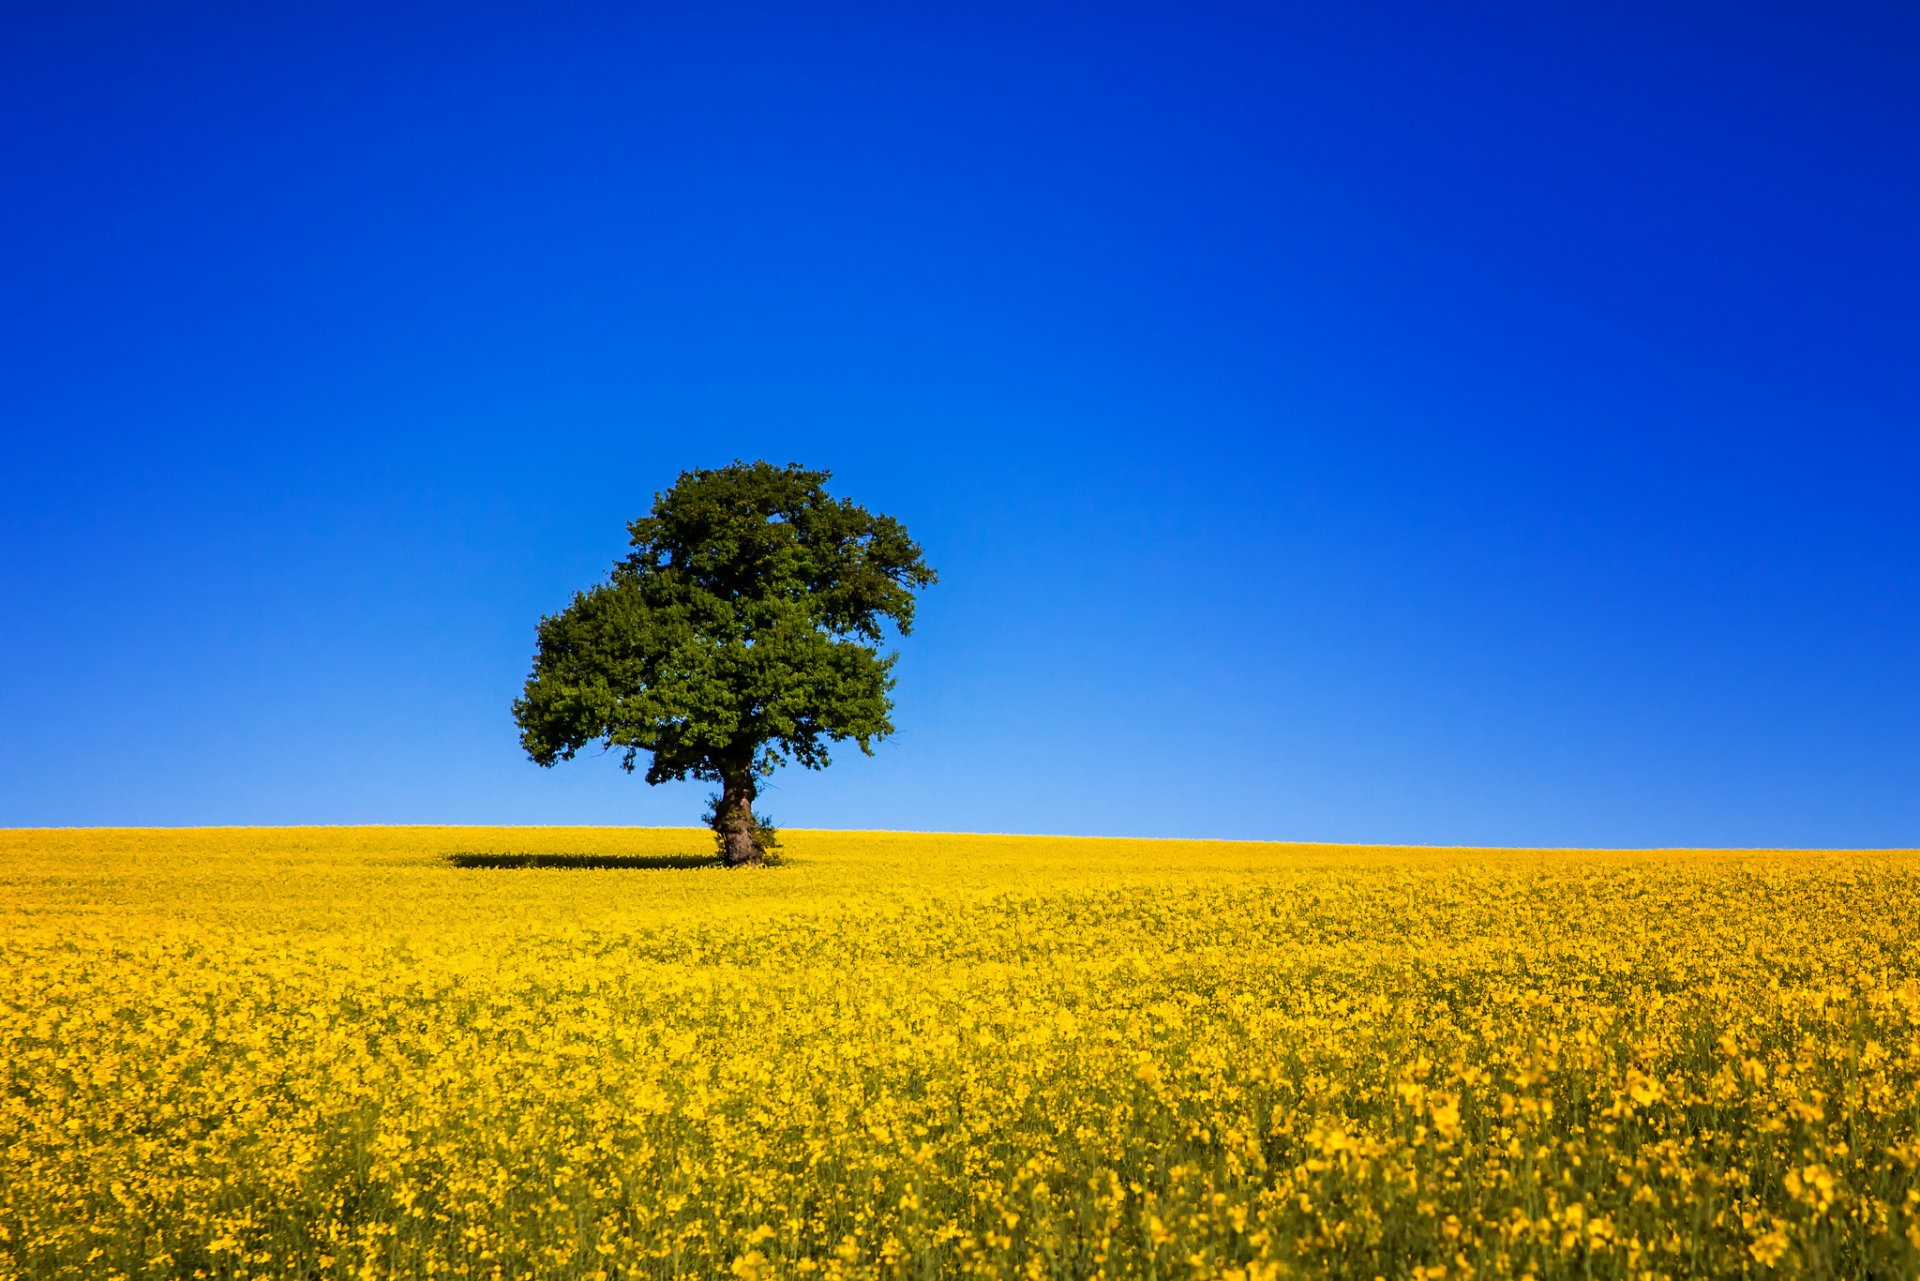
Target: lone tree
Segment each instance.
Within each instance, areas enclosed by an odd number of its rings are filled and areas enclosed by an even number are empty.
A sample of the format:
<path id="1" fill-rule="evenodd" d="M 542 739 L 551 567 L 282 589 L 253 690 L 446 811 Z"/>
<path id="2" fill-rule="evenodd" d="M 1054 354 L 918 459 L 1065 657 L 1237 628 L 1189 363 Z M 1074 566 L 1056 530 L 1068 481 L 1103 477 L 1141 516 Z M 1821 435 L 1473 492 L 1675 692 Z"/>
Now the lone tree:
<path id="1" fill-rule="evenodd" d="M 620 752 L 629 773 L 641 753 L 651 754 L 644 778 L 650 785 L 692 777 L 721 784 L 710 818 L 725 863 L 759 865 L 770 850 L 772 829 L 753 809 L 757 781 L 789 759 L 813 770 L 828 765 L 828 743 L 851 739 L 870 756 L 873 742 L 890 734 L 895 655 L 879 652 L 885 619 L 903 636 L 911 632 L 915 591 L 937 581 L 901 523 L 826 493 L 827 472 L 736 461 L 726 467 L 686 471 L 629 529 L 633 551 L 614 566 L 608 580 L 576 595 L 566 610 L 540 620 L 532 674 L 512 708 L 526 752 L 539 765 L 550 766 L 595 741 Z"/>

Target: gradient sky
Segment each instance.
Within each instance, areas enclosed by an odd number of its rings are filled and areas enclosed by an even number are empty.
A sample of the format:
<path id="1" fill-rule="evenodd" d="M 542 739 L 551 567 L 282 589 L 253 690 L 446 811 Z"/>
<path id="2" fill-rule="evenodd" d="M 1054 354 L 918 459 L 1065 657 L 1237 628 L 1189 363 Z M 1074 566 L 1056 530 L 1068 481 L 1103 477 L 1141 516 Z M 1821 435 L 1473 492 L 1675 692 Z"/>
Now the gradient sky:
<path id="1" fill-rule="evenodd" d="M 521 756 L 507 706 L 527 674 L 535 625 L 624 553 L 624 525 L 684 468 L 758 457 L 832 469 L 835 490 L 904 520 L 941 573 L 899 667 L 897 734 L 876 756 L 776 776 L 764 806 L 782 825 L 1466 844 L 1914 845 L 1920 838 L 1920 93 L 1920 11 L 1911 6 L 1043 5 L 115 6 L 13 3 L 0 46 L 0 719 L 0 825 L 697 821 L 707 786 L 647 787 L 602 756 L 542 771 Z"/>

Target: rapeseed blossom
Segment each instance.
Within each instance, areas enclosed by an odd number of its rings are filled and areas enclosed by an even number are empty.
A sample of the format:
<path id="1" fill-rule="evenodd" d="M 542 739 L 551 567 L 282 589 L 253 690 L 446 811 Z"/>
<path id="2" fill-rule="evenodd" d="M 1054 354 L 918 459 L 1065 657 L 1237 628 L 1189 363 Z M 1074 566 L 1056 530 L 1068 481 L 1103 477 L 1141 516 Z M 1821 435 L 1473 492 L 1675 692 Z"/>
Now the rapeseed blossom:
<path id="1" fill-rule="evenodd" d="M 1920 853 L 1474 851 L 807 832 L 786 833 L 787 865 L 753 874 L 680 867 L 461 867 L 514 854 L 694 862 L 706 833 L 655 829 L 367 828 L 0 833 L 0 1278 L 457 1277 L 1439 1277 L 1920 1276 Z"/>

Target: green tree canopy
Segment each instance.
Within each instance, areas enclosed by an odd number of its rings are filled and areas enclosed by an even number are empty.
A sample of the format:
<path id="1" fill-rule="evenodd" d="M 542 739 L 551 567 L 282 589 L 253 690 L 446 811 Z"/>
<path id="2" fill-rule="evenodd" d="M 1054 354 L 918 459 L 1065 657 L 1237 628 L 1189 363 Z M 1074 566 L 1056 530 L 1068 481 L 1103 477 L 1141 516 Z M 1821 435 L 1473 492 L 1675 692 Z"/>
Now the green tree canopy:
<path id="1" fill-rule="evenodd" d="M 722 785 L 710 819 L 728 864 L 759 864 L 768 850 L 767 825 L 752 809 L 758 780 L 789 759 L 814 770 L 829 765 L 829 744 L 851 739 L 866 753 L 891 731 L 894 654 L 879 652 L 888 621 L 902 636 L 911 632 L 916 592 L 937 580 L 901 523 L 826 493 L 828 472 L 737 461 L 723 468 L 686 471 L 629 529 L 632 550 L 602 583 L 577 594 L 566 610 L 540 620 L 532 674 L 512 708 L 528 755 L 548 767 L 594 742 L 621 753 L 627 770 L 645 753 L 647 783 L 697 778 Z"/>

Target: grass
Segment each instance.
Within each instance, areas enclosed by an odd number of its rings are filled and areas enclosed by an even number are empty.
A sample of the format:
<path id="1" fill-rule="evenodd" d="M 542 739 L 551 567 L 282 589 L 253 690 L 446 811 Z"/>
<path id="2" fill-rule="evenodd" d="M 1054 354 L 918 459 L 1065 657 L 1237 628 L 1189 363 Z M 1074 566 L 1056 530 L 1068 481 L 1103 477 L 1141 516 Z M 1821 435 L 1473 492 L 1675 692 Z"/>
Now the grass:
<path id="1" fill-rule="evenodd" d="M 0 832 L 0 1278 L 51 1277 L 1415 1277 L 1920 1276 L 1920 852 L 1492 851 L 787 831 L 784 866 L 747 873 L 718 868 L 703 830 L 331 828 Z"/>

